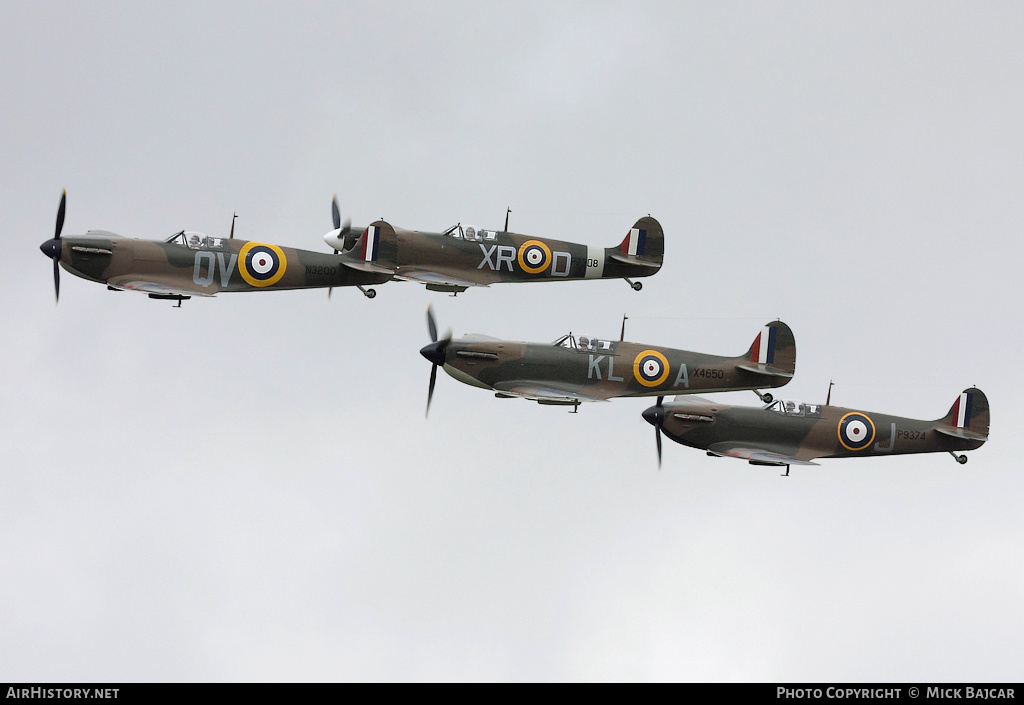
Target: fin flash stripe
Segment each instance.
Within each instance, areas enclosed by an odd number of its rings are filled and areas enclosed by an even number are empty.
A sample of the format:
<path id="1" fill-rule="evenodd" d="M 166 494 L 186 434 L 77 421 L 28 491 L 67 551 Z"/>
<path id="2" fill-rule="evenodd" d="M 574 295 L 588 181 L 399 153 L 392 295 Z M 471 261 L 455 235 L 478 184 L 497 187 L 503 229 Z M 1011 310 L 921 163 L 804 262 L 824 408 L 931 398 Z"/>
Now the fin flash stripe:
<path id="1" fill-rule="evenodd" d="M 964 391 L 958 398 L 954 405 L 953 413 L 954 419 L 954 426 L 960 428 L 967 428 L 970 426 L 972 399 L 971 395 Z"/>
<path id="2" fill-rule="evenodd" d="M 751 357 L 751 361 L 760 364 L 773 364 L 778 329 L 770 326 L 765 326 L 758 335 L 753 345 Z"/>

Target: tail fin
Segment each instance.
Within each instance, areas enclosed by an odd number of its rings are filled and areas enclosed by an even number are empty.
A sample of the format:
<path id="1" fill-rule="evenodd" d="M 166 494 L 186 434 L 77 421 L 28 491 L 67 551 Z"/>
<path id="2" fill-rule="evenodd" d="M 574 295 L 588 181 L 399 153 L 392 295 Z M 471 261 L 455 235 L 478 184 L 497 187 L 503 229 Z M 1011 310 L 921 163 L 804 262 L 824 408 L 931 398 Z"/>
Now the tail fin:
<path id="1" fill-rule="evenodd" d="M 973 387 L 964 390 L 954 402 L 947 415 L 936 422 L 936 431 L 952 437 L 983 441 L 988 440 L 990 419 L 989 404 L 987 398 L 981 390 Z"/>
<path id="2" fill-rule="evenodd" d="M 763 327 L 737 366 L 744 370 L 775 377 L 791 378 L 795 372 L 796 351 L 795 338 L 788 325 L 780 321 L 773 321 Z"/>
<path id="3" fill-rule="evenodd" d="M 617 248 L 609 248 L 609 253 L 611 257 L 621 262 L 659 268 L 663 262 L 664 244 L 663 230 L 658 221 L 649 216 L 639 219 L 627 233 L 625 237 Z"/>
<path id="4" fill-rule="evenodd" d="M 367 227 L 359 237 L 352 248 L 343 254 L 342 260 L 347 266 L 365 271 L 393 273 L 397 264 L 397 235 L 393 227 L 385 221 L 379 220 Z"/>

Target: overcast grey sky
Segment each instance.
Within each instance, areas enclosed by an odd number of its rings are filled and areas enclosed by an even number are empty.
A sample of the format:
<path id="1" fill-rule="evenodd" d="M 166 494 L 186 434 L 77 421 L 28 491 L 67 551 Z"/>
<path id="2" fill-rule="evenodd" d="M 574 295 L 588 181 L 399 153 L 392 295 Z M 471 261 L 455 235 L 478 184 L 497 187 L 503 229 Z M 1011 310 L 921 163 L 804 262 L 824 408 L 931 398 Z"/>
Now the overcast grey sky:
<path id="1" fill-rule="evenodd" d="M 0 3 L 0 198 L 10 246 L 0 277 L 4 380 L 0 413 L 0 681 L 482 680 L 943 681 L 1020 680 L 1024 641 L 1024 495 L 1020 451 L 1021 241 L 1024 206 L 1024 7 L 1018 2 L 699 3 L 116 3 Z M 796 332 L 797 376 L 778 396 L 821 401 L 834 378 L 833 403 L 885 413 L 936 419 L 968 385 L 981 386 L 992 405 L 992 440 L 960 467 L 947 455 L 826 461 L 789 476 L 668 443 L 659 473 L 644 399 L 589 405 L 578 413 L 493 396 L 440 375 L 429 421 L 423 416 L 430 366 L 417 352 L 428 340 L 424 311 L 432 301 L 441 328 L 540 342 L 569 331 L 612 338 L 628 313 L 627 339 L 719 354 L 740 354 L 765 322 L 780 317 Z M 665 267 L 637 293 L 618 281 L 491 287 L 451 298 L 405 282 L 382 285 L 372 301 L 350 290 L 233 294 L 172 306 L 130 293 L 114 293 L 64 272 L 60 306 L 54 307 L 51 266 L 37 247 L 51 236 L 61 189 L 69 191 L 65 235 L 101 227 L 131 237 L 162 238 L 184 228 L 223 236 L 237 211 L 237 236 L 323 251 L 333 193 L 357 225 L 382 216 L 397 226 L 438 230 L 459 221 L 499 227 L 509 206 L 514 231 L 610 247 L 641 214 L 657 217 L 666 231 Z M 756 404 L 749 391 L 723 399 Z"/>

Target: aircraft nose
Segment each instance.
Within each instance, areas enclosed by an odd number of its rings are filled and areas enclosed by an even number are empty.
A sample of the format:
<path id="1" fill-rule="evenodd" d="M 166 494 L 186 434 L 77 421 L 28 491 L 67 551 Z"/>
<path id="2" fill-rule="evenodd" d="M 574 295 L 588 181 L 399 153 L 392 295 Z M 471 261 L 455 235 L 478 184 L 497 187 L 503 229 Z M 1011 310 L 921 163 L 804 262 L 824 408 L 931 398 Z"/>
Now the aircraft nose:
<path id="1" fill-rule="evenodd" d="M 51 238 L 40 245 L 40 251 L 50 259 L 59 258 L 61 251 L 61 240 L 56 238 Z"/>
<path id="2" fill-rule="evenodd" d="M 445 354 L 446 340 L 439 340 L 431 343 L 421 348 L 420 353 L 429 361 L 436 365 L 444 365 L 445 361 Z"/>
<path id="3" fill-rule="evenodd" d="M 655 405 L 648 408 L 643 411 L 642 415 L 645 420 L 652 425 L 656 426 L 660 426 L 664 417 L 664 407 Z"/>

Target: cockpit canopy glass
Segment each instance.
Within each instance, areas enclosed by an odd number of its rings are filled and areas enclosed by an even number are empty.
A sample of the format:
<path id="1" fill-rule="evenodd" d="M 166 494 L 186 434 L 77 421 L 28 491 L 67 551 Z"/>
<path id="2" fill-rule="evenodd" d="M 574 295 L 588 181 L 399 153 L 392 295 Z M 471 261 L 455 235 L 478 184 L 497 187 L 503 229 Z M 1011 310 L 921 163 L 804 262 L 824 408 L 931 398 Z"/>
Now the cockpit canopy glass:
<path id="1" fill-rule="evenodd" d="M 471 226 L 463 226 L 459 223 L 448 228 L 442 234 L 445 236 L 463 239 L 467 241 L 490 241 L 496 239 L 496 232 L 482 229 Z"/>
<path id="2" fill-rule="evenodd" d="M 821 416 L 822 410 L 822 405 L 789 400 L 777 400 L 765 407 L 769 410 L 791 416 L 800 416 L 817 418 Z"/>
<path id="3" fill-rule="evenodd" d="M 611 341 L 604 340 L 582 336 L 577 338 L 570 333 L 559 337 L 552 345 L 584 352 L 596 352 L 609 353 L 613 350 L 613 345 Z"/>
<path id="4" fill-rule="evenodd" d="M 218 249 L 223 247 L 223 238 L 208 237 L 202 233 L 194 231 L 182 231 L 172 236 L 165 241 L 168 243 L 173 243 L 185 246 L 191 249 Z"/>

